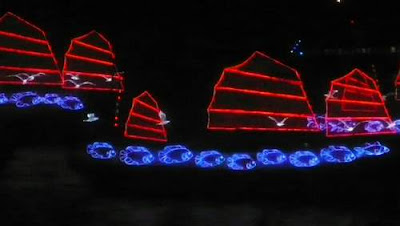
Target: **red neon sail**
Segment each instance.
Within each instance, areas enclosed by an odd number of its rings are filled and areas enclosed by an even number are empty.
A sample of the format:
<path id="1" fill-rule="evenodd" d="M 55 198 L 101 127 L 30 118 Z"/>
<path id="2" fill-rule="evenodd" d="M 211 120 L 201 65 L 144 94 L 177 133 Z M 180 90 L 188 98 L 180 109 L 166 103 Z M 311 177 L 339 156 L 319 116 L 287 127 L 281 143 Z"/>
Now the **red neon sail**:
<path id="1" fill-rule="evenodd" d="M 365 73 L 358 69 L 355 69 L 348 74 L 331 82 L 331 86 L 329 94 L 326 100 L 326 133 L 328 137 L 343 136 L 386 134 L 395 134 L 392 120 L 388 112 L 376 81 L 374 80 Z"/>
<path id="2" fill-rule="evenodd" d="M 110 42 L 102 35 L 95 31 L 92 31 L 87 34 L 73 39 L 67 52 L 65 55 L 63 71 L 63 78 L 64 82 L 63 87 L 66 89 L 91 90 L 96 91 L 123 92 L 123 78 L 120 73 L 118 73 L 115 63 L 115 57 Z"/>
<path id="3" fill-rule="evenodd" d="M 62 82 L 61 81 L 60 71 L 53 53 L 45 34 L 41 29 L 21 18 L 9 12 L 0 18 L 0 84 L 21 85 L 57 85 L 61 86 Z"/>
<path id="4" fill-rule="evenodd" d="M 134 139 L 151 141 L 160 142 L 167 142 L 167 134 L 164 126 L 160 117 L 160 110 L 157 103 L 153 97 L 146 91 L 137 97 L 133 99 L 132 106 L 130 113 L 125 126 L 125 131 L 124 136 L 128 138 Z"/>
<path id="5" fill-rule="evenodd" d="M 238 130 L 261 131 L 320 131 L 315 116 L 309 103 L 299 74 L 296 70 L 279 62 L 260 52 L 255 52 L 251 57 L 241 64 L 233 67 L 227 68 L 223 71 L 222 75 L 214 88 L 214 93 L 210 104 L 208 108 L 209 121 L 208 122 L 208 129 L 213 130 L 220 130 L 231 131 Z"/>

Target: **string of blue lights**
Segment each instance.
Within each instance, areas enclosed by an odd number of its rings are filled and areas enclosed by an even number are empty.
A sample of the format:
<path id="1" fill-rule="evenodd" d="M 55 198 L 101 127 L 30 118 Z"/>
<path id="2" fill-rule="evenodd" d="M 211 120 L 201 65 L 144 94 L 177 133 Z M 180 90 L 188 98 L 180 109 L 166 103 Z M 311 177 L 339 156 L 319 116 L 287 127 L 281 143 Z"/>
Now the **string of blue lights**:
<path id="1" fill-rule="evenodd" d="M 321 149 L 319 153 L 311 150 L 302 150 L 287 154 L 278 149 L 265 149 L 260 152 L 256 153 L 256 158 L 252 158 L 252 154 L 246 153 L 241 153 L 225 154 L 215 150 L 208 150 L 197 153 L 193 152 L 183 145 L 168 145 L 158 152 L 152 151 L 145 147 L 139 146 L 129 146 L 118 152 L 116 148 L 111 144 L 106 142 L 95 142 L 87 146 L 87 152 L 92 158 L 96 159 L 107 160 L 118 159 L 124 164 L 130 166 L 161 165 L 183 165 L 188 166 L 192 165 L 201 168 L 224 168 L 236 171 L 244 171 L 271 167 L 276 166 L 289 166 L 299 168 L 308 168 L 317 166 L 322 163 L 335 164 L 343 164 L 352 162 L 363 157 L 378 156 L 388 153 L 390 149 L 379 142 L 369 143 L 356 147 L 352 149 L 345 146 L 336 146 L 332 145 Z"/>
<path id="2" fill-rule="evenodd" d="M 76 111 L 80 110 L 84 108 L 84 104 L 78 97 L 72 96 L 66 96 L 62 97 L 55 93 L 46 93 L 43 97 L 35 92 L 27 91 L 29 92 L 23 92 L 15 93 L 8 97 L 5 93 L 0 93 L 0 105 L 12 104 L 19 108 L 26 108 L 34 106 L 43 104 L 44 105 L 54 105 L 58 106 L 63 109 L 67 110 Z"/>

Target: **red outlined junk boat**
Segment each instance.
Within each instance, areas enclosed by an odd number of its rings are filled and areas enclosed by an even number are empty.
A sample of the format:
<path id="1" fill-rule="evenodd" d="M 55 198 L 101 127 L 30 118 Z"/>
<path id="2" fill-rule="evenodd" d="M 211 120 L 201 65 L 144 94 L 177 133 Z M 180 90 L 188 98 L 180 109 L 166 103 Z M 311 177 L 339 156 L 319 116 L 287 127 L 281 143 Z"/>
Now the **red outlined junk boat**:
<path id="1" fill-rule="evenodd" d="M 327 137 L 346 136 L 378 135 L 389 134 L 396 134 L 393 122 L 389 114 L 382 96 L 376 81 L 370 77 L 365 73 L 358 69 L 354 70 L 342 77 L 332 81 L 330 90 L 326 100 L 326 133 Z"/>
<path id="2" fill-rule="evenodd" d="M 237 130 L 254 131 L 295 131 L 316 132 L 320 131 L 315 115 L 306 95 L 300 75 L 298 71 L 260 52 L 255 52 L 251 57 L 241 64 L 225 69 L 215 87 L 212 99 L 208 109 L 208 130 L 233 131 Z"/>
<path id="3" fill-rule="evenodd" d="M 95 31 L 92 31 L 84 35 L 73 39 L 65 56 L 63 70 L 63 88 L 68 89 L 100 91 L 122 93 L 124 90 L 123 81 L 123 77 L 117 70 L 115 62 L 115 56 L 110 42 L 101 34 Z"/>
<path id="4" fill-rule="evenodd" d="M 131 139 L 142 140 L 156 142 L 167 142 L 167 133 L 164 124 L 163 113 L 160 109 L 155 99 L 146 91 L 141 94 L 133 99 L 131 109 L 125 125 L 125 130 L 124 137 Z"/>
<path id="5" fill-rule="evenodd" d="M 57 86 L 61 86 L 62 82 L 58 65 L 44 31 L 31 23 L 9 12 L 0 18 L 0 84 L 11 85 L 34 85 Z"/>

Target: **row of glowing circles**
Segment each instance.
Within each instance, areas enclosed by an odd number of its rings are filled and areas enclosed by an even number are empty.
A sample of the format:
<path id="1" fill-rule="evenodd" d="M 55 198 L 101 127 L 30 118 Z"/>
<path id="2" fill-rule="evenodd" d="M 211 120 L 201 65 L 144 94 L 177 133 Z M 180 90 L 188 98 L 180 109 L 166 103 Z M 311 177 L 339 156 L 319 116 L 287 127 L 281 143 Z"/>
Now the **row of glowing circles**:
<path id="1" fill-rule="evenodd" d="M 82 101 L 77 97 L 73 96 L 66 96 L 62 97 L 55 93 L 48 93 L 42 96 L 34 92 L 29 91 L 27 92 L 23 92 L 15 93 L 8 97 L 4 93 L 0 93 L 0 105 L 13 104 L 19 108 L 25 108 L 41 104 L 50 105 L 57 105 L 63 109 L 70 110 L 74 110 L 74 111 L 83 109 L 84 105 Z"/>
<path id="2" fill-rule="evenodd" d="M 319 165 L 321 160 L 330 163 L 348 163 L 365 156 L 379 156 L 389 152 L 389 148 L 377 142 L 373 143 L 367 143 L 361 147 L 356 147 L 352 150 L 345 146 L 331 146 L 321 149 L 319 156 L 311 151 L 296 151 L 288 156 L 280 150 L 276 149 L 265 149 L 257 153 L 255 158 L 246 153 L 238 153 L 227 155 L 215 150 L 202 151 L 196 155 L 183 145 L 173 145 L 165 146 L 165 148 L 157 153 L 158 161 L 160 165 L 178 165 L 188 163 L 194 159 L 195 165 L 201 168 L 208 168 L 223 167 L 225 162 L 228 168 L 232 170 L 250 170 L 255 169 L 257 165 L 264 166 L 277 166 L 284 165 L 288 163 L 295 167 L 313 167 Z M 156 155 L 154 154 L 145 147 L 139 146 L 129 146 L 119 152 L 119 160 L 123 163 L 130 166 L 137 166 L 156 165 Z M 95 142 L 87 146 L 87 152 L 92 158 L 105 160 L 117 158 L 117 151 L 111 144 L 104 142 Z"/>

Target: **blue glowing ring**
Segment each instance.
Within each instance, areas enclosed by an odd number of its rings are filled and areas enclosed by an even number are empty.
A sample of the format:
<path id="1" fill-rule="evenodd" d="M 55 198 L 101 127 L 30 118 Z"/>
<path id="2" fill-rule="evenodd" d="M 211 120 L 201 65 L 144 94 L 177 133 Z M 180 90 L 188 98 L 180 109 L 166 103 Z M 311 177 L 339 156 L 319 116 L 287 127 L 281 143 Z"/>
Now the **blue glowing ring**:
<path id="1" fill-rule="evenodd" d="M 320 153 L 321 158 L 325 160 L 324 161 L 332 163 L 345 163 L 354 161 L 356 159 L 356 155 L 348 148 L 344 146 L 330 146 L 327 148 L 323 148 Z"/>
<path id="2" fill-rule="evenodd" d="M 289 156 L 289 160 L 292 165 L 296 167 L 312 167 L 318 165 L 320 162 L 319 158 L 312 152 L 310 151 L 296 151 L 296 152 L 292 154 Z"/>
<path id="3" fill-rule="evenodd" d="M 61 108 L 69 110 L 80 110 L 84 108 L 84 106 L 82 102 L 79 98 L 71 96 L 66 96 L 61 99 L 58 104 Z"/>
<path id="4" fill-rule="evenodd" d="M 256 162 L 250 155 L 246 154 L 233 154 L 233 155 L 227 158 L 227 167 L 233 170 L 238 170 L 242 171 L 254 169 L 256 166 Z M 245 162 L 245 164 L 244 165 L 239 163 L 239 161 Z"/>
<path id="5" fill-rule="evenodd" d="M 171 146 L 166 146 L 163 150 L 158 153 L 158 157 L 160 162 L 168 165 L 171 164 L 178 164 L 182 163 L 187 162 L 193 157 L 193 153 L 188 149 L 184 146 L 180 145 L 169 145 Z M 178 155 L 174 157 L 171 156 L 174 155 Z"/>
<path id="6" fill-rule="evenodd" d="M 7 104 L 9 101 L 6 95 L 4 94 L 6 93 L 0 93 L 0 104 Z"/>
<path id="7" fill-rule="evenodd" d="M 287 159 L 286 155 L 281 151 L 277 149 L 265 149 L 261 152 L 257 153 L 257 160 L 263 164 L 266 165 L 276 165 L 283 164 Z"/>
<path id="8" fill-rule="evenodd" d="M 116 152 L 114 148 L 111 144 L 104 142 L 94 142 L 94 143 L 87 146 L 87 152 L 92 158 L 99 159 L 111 159 L 116 157 Z"/>
<path id="9" fill-rule="evenodd" d="M 43 103 L 46 104 L 58 104 L 63 100 L 58 94 L 54 93 L 47 93 L 43 98 Z"/>
<path id="10" fill-rule="evenodd" d="M 375 142 L 371 144 L 367 143 L 363 146 L 365 147 L 355 147 L 354 149 L 358 156 L 360 157 L 364 155 L 371 156 L 379 156 L 387 153 L 390 152 L 390 149 L 386 146 L 380 144 L 380 142 Z"/>
<path id="11" fill-rule="evenodd" d="M 24 92 L 16 93 L 11 96 L 9 100 L 10 103 L 15 103 L 15 105 L 19 108 L 23 108 L 32 106 L 38 104 L 38 103 L 34 101 L 38 96 L 38 94 L 34 92 L 30 92 Z M 31 102 L 24 102 L 23 99 L 27 97 L 32 97 L 32 98 Z"/>
<path id="12" fill-rule="evenodd" d="M 200 154 L 195 157 L 195 164 L 200 167 L 203 168 L 209 168 L 218 166 L 224 163 L 225 159 L 223 155 L 219 152 L 214 150 L 209 150 L 211 151 L 204 151 L 200 152 Z"/>
<path id="13" fill-rule="evenodd" d="M 132 165 L 136 166 L 149 165 L 154 162 L 155 158 L 154 156 L 147 148 L 139 146 L 128 146 L 128 147 L 121 151 L 120 152 L 119 157 L 120 161 L 126 164 L 127 165 Z"/>
<path id="14" fill-rule="evenodd" d="M 365 124 L 364 128 L 367 132 L 372 133 L 376 133 L 382 131 L 386 128 L 384 124 L 382 123 L 384 122 L 378 121 L 369 121 L 369 122 Z"/>

